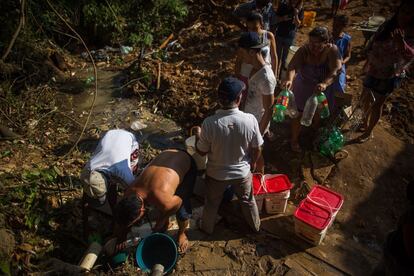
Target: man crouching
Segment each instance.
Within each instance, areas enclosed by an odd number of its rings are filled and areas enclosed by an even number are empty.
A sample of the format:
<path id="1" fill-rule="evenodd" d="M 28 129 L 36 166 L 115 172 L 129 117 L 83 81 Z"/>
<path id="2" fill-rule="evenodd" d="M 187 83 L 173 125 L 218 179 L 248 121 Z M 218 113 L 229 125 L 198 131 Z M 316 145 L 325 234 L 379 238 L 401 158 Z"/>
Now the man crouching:
<path id="1" fill-rule="evenodd" d="M 145 213 L 145 205 L 151 205 L 158 209 L 161 213 L 153 230 L 155 232 L 163 232 L 168 229 L 169 221 L 169 217 L 175 213 L 178 222 L 179 228 L 177 239 L 180 252 L 185 252 L 188 247 L 188 240 L 185 231 L 188 226 L 192 212 L 190 199 L 192 195 L 197 173 L 197 168 L 195 162 L 191 156 L 184 151 L 170 149 L 162 152 L 150 162 L 140 175 L 128 188 L 125 192 L 123 199 L 115 206 L 115 220 L 125 234 L 127 229 L 142 219 Z"/>

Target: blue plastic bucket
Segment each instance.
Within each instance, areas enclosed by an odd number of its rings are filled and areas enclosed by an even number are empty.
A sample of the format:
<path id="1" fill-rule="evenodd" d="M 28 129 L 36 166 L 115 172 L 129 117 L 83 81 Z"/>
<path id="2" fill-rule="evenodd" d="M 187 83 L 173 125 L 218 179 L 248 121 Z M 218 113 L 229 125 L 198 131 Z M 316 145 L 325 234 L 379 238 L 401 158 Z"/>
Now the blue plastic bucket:
<path id="1" fill-rule="evenodd" d="M 136 251 L 136 258 L 137 264 L 143 272 L 150 272 L 152 268 L 155 264 L 160 264 L 164 266 L 164 272 L 167 273 L 171 271 L 174 267 L 177 261 L 178 255 L 177 247 L 175 241 L 169 236 L 165 234 L 161 233 L 154 233 L 147 237 L 142 240 L 139 244 Z"/>

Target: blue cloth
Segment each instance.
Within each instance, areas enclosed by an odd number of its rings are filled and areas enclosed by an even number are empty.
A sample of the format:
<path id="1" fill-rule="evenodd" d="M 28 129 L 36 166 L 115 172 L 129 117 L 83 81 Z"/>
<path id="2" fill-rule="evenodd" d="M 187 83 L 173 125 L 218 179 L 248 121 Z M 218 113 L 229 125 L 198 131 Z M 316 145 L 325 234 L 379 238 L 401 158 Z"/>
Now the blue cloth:
<path id="1" fill-rule="evenodd" d="M 343 93 L 345 92 L 346 82 L 346 68 L 345 64 L 343 64 L 337 81 L 332 85 L 332 88 L 337 91 L 339 91 Z M 348 47 L 351 39 L 350 35 L 346 33 L 344 33 L 342 37 L 335 41 L 335 43 L 338 48 L 339 53 L 341 57 L 342 58 L 343 58 Z"/>
<path id="2" fill-rule="evenodd" d="M 341 69 L 336 80 L 333 82 L 331 86 L 329 86 L 325 94 L 328 100 L 329 106 L 331 112 L 334 112 L 335 108 L 335 94 L 336 92 L 345 93 L 346 85 L 346 66 L 347 65 L 343 64 Z M 348 47 L 349 47 L 349 43 L 351 39 L 350 35 L 344 32 L 343 36 L 336 40 L 335 43 L 338 49 L 340 57 L 343 59 L 344 56 Z"/>

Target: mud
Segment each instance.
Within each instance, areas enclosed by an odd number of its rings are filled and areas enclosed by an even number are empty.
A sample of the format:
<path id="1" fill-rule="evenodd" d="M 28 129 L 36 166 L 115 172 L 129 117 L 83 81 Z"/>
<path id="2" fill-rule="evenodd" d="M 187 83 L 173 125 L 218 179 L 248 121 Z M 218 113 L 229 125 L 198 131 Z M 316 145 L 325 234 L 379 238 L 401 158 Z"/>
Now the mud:
<path id="1" fill-rule="evenodd" d="M 251 233 L 242 218 L 237 202 L 222 207 L 219 214 L 224 218 L 217 224 L 215 234 L 208 236 L 197 230 L 189 230 L 190 250 L 180 258 L 172 275 L 368 275 L 381 256 L 381 248 L 387 233 L 396 227 L 400 215 L 406 206 L 404 191 L 407 183 L 414 178 L 413 117 L 413 85 L 412 80 L 391 96 L 381 122 L 374 132 L 375 138 L 364 144 L 352 144 L 345 147 L 350 156 L 336 164 L 312 152 L 312 130 L 304 130 L 301 141 L 306 151 L 302 154 L 292 153 L 289 148 L 289 121 L 271 126 L 277 138 L 272 142 L 266 140 L 264 150 L 267 173 L 286 173 L 295 185 L 285 214 L 277 216 L 262 215 L 262 231 L 257 234 Z M 63 204 L 59 204 L 57 192 L 50 196 L 49 208 L 58 214 L 50 223 L 50 230 L 42 230 L 42 236 L 25 232 L 17 237 L 18 243 L 37 243 L 36 250 L 74 264 L 78 261 L 87 245 L 81 238 L 81 217 L 79 205 L 81 187 L 76 177 L 103 132 L 115 127 L 127 128 L 137 119 L 149 127 L 137 132 L 145 160 L 149 161 L 159 150 L 169 147 L 181 147 L 190 127 L 200 122 L 217 108 L 216 88 L 220 80 L 233 72 L 234 55 L 240 30 L 229 16 L 237 1 L 196 1 L 192 7 L 190 17 L 178 39 L 183 48 L 182 52 L 171 52 L 167 61 L 162 62 L 161 89 L 157 91 L 136 91 L 143 89 L 132 85 L 123 90 L 117 88 L 136 77 L 134 73 L 100 67 L 98 74 L 98 98 L 84 138 L 70 160 L 58 161 L 57 166 L 61 167 L 67 178 L 74 179 L 72 187 L 66 182 Z M 63 133 L 64 138 L 56 141 L 58 150 L 49 145 L 52 139 L 43 136 L 45 143 L 30 145 L 31 153 L 26 155 L 27 145 L 16 143 L 12 156 L 1 157 L 1 171 L 9 173 L 11 179 L 21 172 L 21 168 L 30 169 L 35 164 L 41 167 L 65 153 L 68 148 L 61 145 L 76 139 L 84 122 L 93 98 L 93 89 L 84 85 L 85 79 L 92 74 L 90 67 L 84 65 L 83 69 L 78 68 L 73 81 L 62 85 L 57 99 L 75 122 L 71 121 L 72 129 Z M 306 194 L 303 179 L 310 183 L 320 182 L 345 196 L 345 203 L 321 246 L 314 247 L 294 235 L 293 211 Z M 361 33 L 350 26 L 348 31 L 353 37 L 353 55 L 348 68 L 348 91 L 357 99 L 362 89 L 362 68 L 364 61 L 363 47 L 364 39 Z M 365 20 L 374 13 L 389 16 L 393 7 L 389 1 L 378 0 L 366 7 L 358 0 L 350 2 L 344 13 L 350 17 L 351 24 Z M 306 2 L 306 9 L 317 11 L 316 25 L 330 25 L 329 10 L 323 7 L 322 1 Z M 99 272 L 126 274 L 138 273 L 131 260 L 113 273 L 111 269 L 96 267 Z M 20 233 L 22 221 L 16 216 L 5 219 L 7 225 Z M 310 28 L 300 28 L 295 45 L 304 44 Z M 158 61 L 148 57 L 144 64 L 155 76 Z M 54 244 L 54 250 L 44 252 L 50 242 Z M 199 199 L 195 199 L 197 205 L 203 204 Z M 1 150 L 11 147 L 11 143 Z"/>

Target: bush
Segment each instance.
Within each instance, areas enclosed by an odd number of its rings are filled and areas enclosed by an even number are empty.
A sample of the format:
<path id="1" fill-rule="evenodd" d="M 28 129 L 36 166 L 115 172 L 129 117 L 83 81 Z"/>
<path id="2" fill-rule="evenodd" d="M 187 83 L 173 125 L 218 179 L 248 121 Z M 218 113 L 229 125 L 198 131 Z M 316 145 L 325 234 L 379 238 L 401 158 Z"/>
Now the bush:
<path id="1" fill-rule="evenodd" d="M 183 0 L 84 0 L 80 1 L 62 0 L 49 1 L 68 22 L 84 36 L 85 40 L 97 44 L 122 44 L 150 46 L 154 41 L 158 41 L 171 33 L 177 24 L 183 21 L 189 12 Z M 52 37 L 62 44 L 68 42 L 68 34 L 73 35 L 54 13 L 45 0 L 38 1 L 27 1 L 26 20 L 24 31 L 25 40 L 34 36 L 38 38 Z M 20 12 L 19 1 L 5 0 L 0 2 L 0 22 L 3 26 L 0 38 L 0 52 L 3 52 L 17 25 Z"/>

